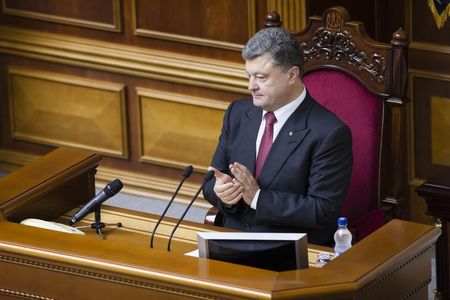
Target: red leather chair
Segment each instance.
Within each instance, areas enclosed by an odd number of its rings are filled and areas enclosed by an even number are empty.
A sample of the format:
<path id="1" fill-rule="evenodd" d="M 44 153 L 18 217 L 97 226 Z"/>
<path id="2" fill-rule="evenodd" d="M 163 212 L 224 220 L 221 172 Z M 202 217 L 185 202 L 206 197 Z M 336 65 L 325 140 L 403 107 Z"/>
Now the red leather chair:
<path id="1" fill-rule="evenodd" d="M 351 21 L 348 12 L 342 7 L 333 7 L 326 10 L 322 17 L 310 17 L 308 25 L 303 31 L 294 33 L 304 50 L 305 56 L 305 68 L 304 83 L 310 94 L 323 105 L 342 119 L 352 129 L 354 165 L 348 194 L 340 214 L 347 217 L 356 240 L 363 238 L 392 218 L 397 217 L 407 218 L 409 214 L 409 205 L 407 195 L 406 144 L 406 119 L 405 112 L 407 76 L 407 33 L 400 29 L 394 33 L 390 44 L 376 42 L 367 36 L 362 23 Z M 273 27 L 283 25 L 277 12 L 271 12 L 266 17 L 266 26 Z M 216 225 L 221 223 L 220 217 L 214 221 Z"/>

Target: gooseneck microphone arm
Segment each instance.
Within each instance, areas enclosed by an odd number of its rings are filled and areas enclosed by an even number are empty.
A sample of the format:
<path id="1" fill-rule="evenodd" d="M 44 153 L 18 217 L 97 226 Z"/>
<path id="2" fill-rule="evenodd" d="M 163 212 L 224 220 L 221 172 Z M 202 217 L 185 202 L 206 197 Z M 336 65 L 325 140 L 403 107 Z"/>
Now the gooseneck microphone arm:
<path id="1" fill-rule="evenodd" d="M 172 203 L 179 191 L 185 180 L 191 175 L 193 171 L 193 167 L 190 165 L 185 168 L 185 169 L 182 175 L 182 179 L 179 184 L 177 188 L 173 194 L 171 199 L 167 205 L 165 209 L 161 215 L 155 226 L 151 236 L 150 247 L 153 248 L 154 237 L 157 229 Z"/>
<path id="2" fill-rule="evenodd" d="M 172 232 L 169 239 L 167 249 L 170 253 L 171 249 L 170 248 L 172 239 L 175 232 L 178 227 L 188 211 L 191 206 L 196 199 L 206 183 L 211 180 L 214 176 L 214 171 L 210 170 L 212 171 L 209 171 L 205 174 L 202 185 L 200 187 L 194 196 L 182 215 L 179 219 Z"/>

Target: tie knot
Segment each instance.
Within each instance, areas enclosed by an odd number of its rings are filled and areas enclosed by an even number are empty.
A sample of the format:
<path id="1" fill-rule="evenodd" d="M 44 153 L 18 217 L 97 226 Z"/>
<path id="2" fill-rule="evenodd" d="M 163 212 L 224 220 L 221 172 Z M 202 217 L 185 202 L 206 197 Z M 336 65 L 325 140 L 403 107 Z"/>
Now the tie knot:
<path id="1" fill-rule="evenodd" d="M 277 122 L 277 120 L 273 112 L 267 112 L 265 115 L 266 125 L 272 125 Z"/>

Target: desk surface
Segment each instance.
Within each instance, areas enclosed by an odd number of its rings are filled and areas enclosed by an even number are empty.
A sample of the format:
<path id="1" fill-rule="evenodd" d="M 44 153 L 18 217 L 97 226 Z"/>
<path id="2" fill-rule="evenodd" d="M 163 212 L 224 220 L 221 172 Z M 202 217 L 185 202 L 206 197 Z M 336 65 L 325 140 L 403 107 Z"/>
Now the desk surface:
<path id="1" fill-rule="evenodd" d="M 125 220 L 124 228 L 109 230 L 106 240 L 100 240 L 92 231 L 86 236 L 71 235 L 7 222 L 0 222 L 0 244 L 3 260 L 12 254 L 20 257 L 21 264 L 33 267 L 38 262 L 45 261 L 45 265 L 54 272 L 54 269 L 77 276 L 85 274 L 98 280 L 102 278 L 121 281 L 130 277 L 140 285 L 155 286 L 172 294 L 180 294 L 193 293 L 192 289 L 196 289 L 196 297 L 210 297 L 214 296 L 260 299 L 276 297 L 286 298 L 335 297 L 336 293 L 343 295 L 359 294 L 364 295 L 360 290 L 374 290 L 373 283 L 381 284 L 396 272 L 403 272 L 402 268 L 419 260 L 429 250 L 439 234 L 439 230 L 431 226 L 397 220 L 393 220 L 379 230 L 356 245 L 321 269 L 312 268 L 285 272 L 275 272 L 199 258 L 191 257 L 182 254 L 197 248 L 191 237 L 196 231 L 216 229 L 203 225 L 183 224 L 173 246 L 173 252 L 169 253 L 159 246 L 155 249 L 148 249 L 149 235 L 129 226 Z M 149 226 L 151 217 L 140 214 L 138 218 Z M 124 210 L 112 209 L 112 215 L 119 216 L 125 214 Z M 166 245 L 164 236 L 159 236 L 155 244 Z M 423 261 L 412 269 L 424 268 Z M 423 260 L 430 266 L 431 255 Z M 106 222 L 115 221 L 113 217 L 105 217 Z M 170 221 L 166 221 L 166 227 L 174 224 Z M 404 282 L 402 287 L 409 284 Z"/>
<path id="2" fill-rule="evenodd" d="M 107 223 L 123 222 L 124 227 L 106 232 L 107 240 L 101 240 L 91 231 L 85 236 L 72 235 L 18 224 L 16 220 L 35 218 L 60 221 L 67 224 L 75 208 L 93 197 L 95 168 L 101 159 L 94 153 L 72 149 L 60 148 L 18 171 L 0 180 L 0 233 L 0 296 L 7 299 L 19 298 L 38 299 L 192 299 L 403 299 L 423 299 L 427 297 L 427 286 L 431 279 L 431 250 L 441 230 L 432 226 L 397 220 L 393 220 L 320 269 L 312 268 L 282 272 L 275 272 L 206 259 L 187 256 L 183 254 L 196 248 L 196 232 L 223 229 L 184 221 L 176 233 L 171 254 L 165 250 L 167 237 L 173 228 L 174 220 L 168 218 L 159 226 L 155 249 L 149 249 L 149 238 L 157 218 L 152 215 L 104 207 L 101 220 Z M 320 249 L 311 245 L 310 254 Z M 88 215 L 85 223 L 93 222 Z"/>

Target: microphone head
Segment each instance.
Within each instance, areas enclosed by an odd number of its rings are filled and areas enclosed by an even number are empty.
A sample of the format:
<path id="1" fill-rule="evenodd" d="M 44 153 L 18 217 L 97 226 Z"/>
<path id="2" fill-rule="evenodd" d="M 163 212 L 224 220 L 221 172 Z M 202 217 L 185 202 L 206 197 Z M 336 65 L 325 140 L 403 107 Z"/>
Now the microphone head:
<path id="1" fill-rule="evenodd" d="M 186 167 L 183 172 L 182 177 L 187 178 L 192 174 L 193 170 L 193 169 L 192 165 L 190 165 Z"/>
<path id="2" fill-rule="evenodd" d="M 211 170 L 207 172 L 204 177 L 204 182 L 207 182 L 211 180 L 214 176 L 214 172 L 215 171 Z"/>
<path id="3" fill-rule="evenodd" d="M 107 185 L 104 190 L 105 192 L 108 196 L 112 196 L 116 194 L 123 188 L 123 183 L 118 179 L 116 179 L 111 182 L 112 183 L 107 184 Z"/>

